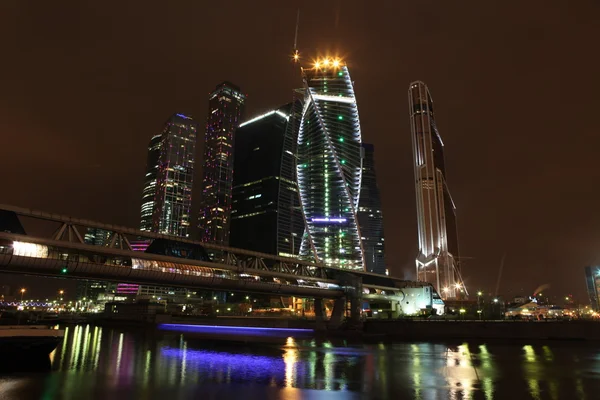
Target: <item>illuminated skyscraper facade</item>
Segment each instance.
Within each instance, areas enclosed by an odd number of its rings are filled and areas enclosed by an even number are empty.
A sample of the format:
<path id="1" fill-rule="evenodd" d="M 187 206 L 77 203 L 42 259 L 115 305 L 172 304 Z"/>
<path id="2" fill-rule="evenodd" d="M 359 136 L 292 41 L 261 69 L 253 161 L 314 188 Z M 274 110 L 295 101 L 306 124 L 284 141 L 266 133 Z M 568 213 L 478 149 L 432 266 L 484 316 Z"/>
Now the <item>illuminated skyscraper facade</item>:
<path id="1" fill-rule="evenodd" d="M 596 266 L 585 266 L 586 285 L 592 309 L 597 312 L 600 311 L 600 267 Z"/>
<path id="2" fill-rule="evenodd" d="M 418 222 L 418 237 L 419 247 L 416 263 L 417 280 L 432 283 L 442 298 L 455 298 L 463 288 L 460 283 L 458 266 L 459 254 L 455 207 L 447 186 L 444 159 L 444 145 L 435 123 L 433 103 L 429 90 L 423 82 L 416 81 L 410 84 L 408 94 L 415 169 L 416 198 Z"/>
<path id="3" fill-rule="evenodd" d="M 304 231 L 304 222 L 300 205 L 296 177 L 296 157 L 297 137 L 300 120 L 299 115 L 302 109 L 302 101 L 297 101 L 268 112 L 241 124 L 236 133 L 233 190 L 233 200 L 231 220 L 230 246 L 245 249 L 287 257 L 296 257 L 299 252 Z"/>
<path id="4" fill-rule="evenodd" d="M 142 197 L 141 216 L 141 230 L 185 237 L 189 236 L 195 151 L 198 124 L 190 118 L 182 114 L 174 114 L 166 123 L 162 132 L 152 137 L 149 145 L 146 172 Z"/>
<path id="5" fill-rule="evenodd" d="M 353 85 L 347 67 L 337 60 L 326 59 L 318 61 L 312 69 L 303 69 L 303 77 L 305 97 L 298 139 L 297 177 L 303 212 L 307 228 L 301 251 L 301 255 L 311 255 L 319 261 L 333 266 L 355 270 L 364 270 L 365 265 L 361 237 L 357 215 L 361 184 L 362 166 L 361 134 L 358 111 Z"/>
<path id="6" fill-rule="evenodd" d="M 222 82 L 209 97 L 209 108 L 206 129 L 204 159 L 204 173 L 199 221 L 200 235 L 202 241 L 222 245 L 228 245 L 229 238 L 234 157 L 233 150 L 235 132 L 242 119 L 246 95 L 242 94 L 238 87 L 228 82 Z"/>
<path id="7" fill-rule="evenodd" d="M 376 148 L 371 144 L 362 143 L 363 153 L 362 184 L 357 216 L 362 237 L 366 271 L 381 274 L 386 274 L 386 267 L 384 257 L 384 233 L 383 216 L 379 189 L 377 184 L 374 153 Z"/>

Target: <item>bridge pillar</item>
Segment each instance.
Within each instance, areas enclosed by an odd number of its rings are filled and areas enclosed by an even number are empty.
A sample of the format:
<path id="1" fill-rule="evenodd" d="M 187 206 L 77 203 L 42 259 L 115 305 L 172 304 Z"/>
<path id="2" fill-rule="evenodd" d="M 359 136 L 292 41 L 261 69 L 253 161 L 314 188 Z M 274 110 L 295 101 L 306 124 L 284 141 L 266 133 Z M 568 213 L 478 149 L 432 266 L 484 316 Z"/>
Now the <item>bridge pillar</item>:
<path id="1" fill-rule="evenodd" d="M 323 299 L 321 298 L 315 298 L 314 301 L 314 308 L 316 324 L 316 329 L 319 330 L 325 330 L 326 326 L 325 327 L 326 315 L 325 308 Z"/>
<path id="2" fill-rule="evenodd" d="M 336 329 L 340 327 L 344 319 L 345 313 L 345 308 L 347 301 L 345 297 L 335 299 L 333 309 L 329 323 L 329 328 Z"/>
<path id="3" fill-rule="evenodd" d="M 330 323 L 331 328 L 336 329 L 342 324 L 344 313 L 347 318 L 347 326 L 351 328 L 360 328 L 362 323 L 361 319 L 362 303 L 362 278 L 354 274 L 343 272 L 337 272 L 336 277 L 340 282 L 345 294 L 345 298 L 339 299 L 335 301 L 332 316 Z M 349 305 L 348 309 L 345 308 Z"/>

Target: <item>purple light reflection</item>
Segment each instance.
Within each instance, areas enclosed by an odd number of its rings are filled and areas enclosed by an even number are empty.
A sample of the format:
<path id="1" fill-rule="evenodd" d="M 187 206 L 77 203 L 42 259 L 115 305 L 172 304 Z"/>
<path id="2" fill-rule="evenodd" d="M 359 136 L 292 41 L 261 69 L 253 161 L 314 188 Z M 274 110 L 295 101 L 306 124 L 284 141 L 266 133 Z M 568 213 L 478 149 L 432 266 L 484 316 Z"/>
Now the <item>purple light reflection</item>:
<path id="1" fill-rule="evenodd" d="M 249 381 L 258 382 L 262 381 L 267 382 L 273 379 L 277 381 L 278 385 L 282 385 L 285 379 L 286 366 L 282 357 L 272 357 L 261 355 L 253 355 L 202 350 L 183 349 L 179 348 L 163 347 L 161 350 L 161 356 L 168 358 L 172 358 L 179 359 L 187 365 L 187 368 L 192 367 L 198 370 L 203 370 L 209 372 L 213 375 L 218 376 L 220 372 L 224 372 L 235 381 Z"/>

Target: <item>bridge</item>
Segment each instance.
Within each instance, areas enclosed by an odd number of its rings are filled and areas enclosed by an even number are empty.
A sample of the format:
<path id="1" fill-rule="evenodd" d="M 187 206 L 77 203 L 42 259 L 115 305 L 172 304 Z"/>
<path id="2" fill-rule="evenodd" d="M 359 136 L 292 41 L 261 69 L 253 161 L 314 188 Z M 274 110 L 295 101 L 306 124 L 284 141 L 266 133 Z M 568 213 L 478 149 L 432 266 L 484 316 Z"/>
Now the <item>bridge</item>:
<path id="1" fill-rule="evenodd" d="M 390 303 L 390 312 L 408 314 L 440 304 L 430 284 L 402 280 L 370 273 L 345 270 L 309 261 L 283 257 L 195 241 L 186 238 L 143 231 L 55 214 L 0 204 L 0 272 L 78 279 L 102 280 L 129 283 L 281 295 L 314 298 L 317 318 L 323 315 L 323 299 L 334 299 L 332 318 L 341 319 L 345 313 L 357 321 L 361 313 L 363 300 Z M 55 224 L 55 230 L 51 237 L 37 236 L 26 233 L 21 222 L 22 218 L 35 220 L 39 223 Z M 102 229 L 110 234 L 104 246 L 86 244 L 80 232 L 88 228 Z M 145 252 L 133 251 L 131 238 L 148 240 L 152 243 Z M 221 255 L 217 260 L 208 258 L 208 251 Z"/>

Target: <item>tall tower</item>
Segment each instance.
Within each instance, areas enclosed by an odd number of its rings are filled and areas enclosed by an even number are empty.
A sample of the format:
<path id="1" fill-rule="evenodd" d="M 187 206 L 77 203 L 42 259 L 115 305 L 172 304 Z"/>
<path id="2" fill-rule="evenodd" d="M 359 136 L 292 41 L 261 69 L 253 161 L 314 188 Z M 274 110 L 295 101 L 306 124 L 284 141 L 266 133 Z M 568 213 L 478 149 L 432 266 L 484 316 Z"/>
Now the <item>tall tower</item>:
<path id="1" fill-rule="evenodd" d="M 204 156 L 204 173 L 201 205 L 199 219 L 200 236 L 202 241 L 222 245 L 228 245 L 230 222 L 234 156 L 233 151 L 235 132 L 241 121 L 246 96 L 242 93 L 238 87 L 228 82 L 222 82 L 210 95 L 206 131 Z"/>
<path id="2" fill-rule="evenodd" d="M 338 59 L 325 59 L 316 62 L 312 68 L 302 70 L 305 93 L 305 97 L 298 139 L 297 176 L 302 208 L 307 228 L 301 251 L 302 256 L 312 254 L 317 260 L 333 266 L 355 270 L 364 270 L 365 265 L 361 237 L 357 216 L 361 184 L 362 168 L 361 134 L 358 111 L 354 90 L 347 66 Z"/>
<path id="3" fill-rule="evenodd" d="M 380 192 L 377 184 L 374 154 L 375 150 L 374 145 L 363 143 L 362 146 L 364 152 L 362 172 L 362 183 L 358 211 L 358 217 L 359 225 L 362 237 L 365 260 L 366 271 L 381 274 L 386 274 L 386 269 L 384 255 L 384 228 Z"/>
<path id="4" fill-rule="evenodd" d="M 191 118 L 181 114 L 173 114 L 166 123 L 161 133 L 152 137 L 149 146 L 145 179 L 142 197 L 141 216 L 141 230 L 185 237 L 189 236 L 192 191 L 197 125 Z"/>
<path id="5" fill-rule="evenodd" d="M 298 100 L 268 112 L 241 124 L 236 133 L 230 244 L 233 247 L 288 257 L 295 257 L 299 254 L 304 227 L 304 222 L 298 196 L 296 173 L 296 154 L 298 127 L 300 122 L 299 115 L 302 109 L 302 102 Z"/>
<path id="6" fill-rule="evenodd" d="M 444 146 L 435 123 L 433 103 L 429 90 L 423 82 L 418 81 L 410 84 L 408 96 L 415 168 L 416 198 L 418 222 L 419 251 L 416 260 L 417 280 L 432 283 L 442 298 L 456 298 L 464 288 L 460 284 L 458 265 L 459 254 L 455 207 L 447 186 L 444 159 Z"/>

